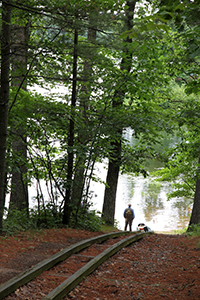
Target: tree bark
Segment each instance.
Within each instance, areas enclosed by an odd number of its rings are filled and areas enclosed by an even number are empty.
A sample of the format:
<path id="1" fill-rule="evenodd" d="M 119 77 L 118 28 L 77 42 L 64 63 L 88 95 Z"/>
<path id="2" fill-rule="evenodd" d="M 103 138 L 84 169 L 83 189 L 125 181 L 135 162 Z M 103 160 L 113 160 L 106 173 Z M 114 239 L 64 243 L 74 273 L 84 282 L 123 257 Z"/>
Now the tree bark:
<path id="1" fill-rule="evenodd" d="M 11 189 L 10 202 L 10 209 L 15 208 L 18 210 L 26 209 L 28 214 L 29 203 L 28 198 L 28 194 L 27 173 L 27 169 L 26 164 L 27 160 L 26 137 L 26 133 L 22 127 L 17 125 L 18 126 L 12 129 L 14 139 L 12 145 L 13 154 L 13 158 L 16 159 L 15 166 L 12 171 Z M 28 23 L 27 26 L 23 26 L 13 25 L 11 38 L 12 40 L 12 44 L 11 48 L 12 52 L 12 61 L 11 59 L 12 67 L 12 86 L 19 88 L 20 86 L 23 90 L 27 89 L 26 85 L 26 81 L 24 81 L 24 77 L 27 72 L 27 52 L 28 48 L 27 45 L 29 33 L 28 35 Z M 22 86 L 23 80 L 24 82 Z"/>
<path id="2" fill-rule="evenodd" d="M 121 153 L 122 128 L 118 128 L 116 131 L 116 141 L 111 144 L 112 154 L 111 152 L 108 168 L 105 191 L 104 196 L 104 200 L 102 212 L 102 217 L 106 224 L 110 225 L 114 225 L 115 206 L 117 189 L 118 180 L 120 167 Z M 125 41 L 125 45 L 123 51 L 124 57 L 121 61 L 121 67 L 120 65 L 121 70 L 125 70 L 130 73 L 132 62 L 132 54 L 128 46 L 132 43 L 132 38 L 131 40 L 128 36 Z M 131 1 L 127 1 L 127 5 L 126 16 L 125 20 L 126 30 L 131 30 L 133 26 L 133 19 L 135 7 L 137 0 L 133 0 Z M 122 85 L 122 88 L 115 91 L 114 99 L 112 104 L 113 108 L 119 108 L 123 105 L 123 100 L 126 91 Z"/>
<path id="3" fill-rule="evenodd" d="M 2 234 L 3 208 L 5 204 L 5 176 L 6 170 L 5 172 L 6 160 L 6 150 L 7 142 L 6 144 L 7 136 L 8 113 L 9 95 L 9 82 L 10 60 L 10 32 L 11 12 L 11 8 L 8 1 L 2 1 L 2 29 L 1 52 L 1 77 L 0 100 L 0 234 Z"/>
<path id="4" fill-rule="evenodd" d="M 78 140 L 80 144 L 80 149 L 82 144 L 83 147 L 78 154 L 76 161 L 76 165 L 74 179 L 72 194 L 72 203 L 78 212 L 79 207 L 83 196 L 84 187 L 85 183 L 85 163 L 87 156 L 85 152 L 85 148 L 84 146 L 88 143 L 89 139 L 88 124 L 88 113 L 90 96 L 91 92 L 87 85 L 88 84 L 82 84 L 80 94 L 80 111 L 82 111 L 82 119 L 84 123 L 84 132 L 81 127 L 78 131 Z M 93 53 L 93 49 L 87 52 L 85 61 L 84 62 L 83 73 L 84 81 L 87 82 L 92 78 L 92 67 L 93 65 L 92 61 Z M 94 44 L 96 39 L 96 30 L 88 27 L 88 35 L 87 37 L 88 43 Z"/>
<path id="5" fill-rule="evenodd" d="M 190 220 L 189 225 L 190 226 L 194 224 L 200 224 L 200 170 L 197 174 L 196 186 L 194 198 L 194 202 L 191 216 Z M 198 168 L 200 168 L 200 155 L 199 153 Z"/>
<path id="6" fill-rule="evenodd" d="M 115 204 L 116 200 L 117 187 L 119 174 L 120 164 L 121 145 L 121 141 L 115 143 L 115 149 L 113 149 L 112 160 L 110 159 L 108 167 L 108 169 L 106 181 L 107 187 L 106 185 L 104 196 L 104 200 L 102 213 L 102 217 L 106 223 L 106 224 L 110 225 L 114 225 Z M 113 156 L 114 154 L 116 155 L 116 159 L 115 160 Z"/>
<path id="7" fill-rule="evenodd" d="M 71 113 L 68 138 L 68 171 L 66 185 L 66 189 L 64 201 L 64 203 L 63 224 L 68 225 L 70 225 L 70 218 L 72 207 L 71 202 L 71 198 L 73 178 L 73 174 L 74 154 L 73 150 L 74 142 L 74 133 L 75 113 L 76 99 L 77 77 L 77 63 L 78 55 L 77 51 L 78 43 L 78 33 L 77 29 L 75 29 L 74 38 L 74 47 L 73 68 L 73 79 L 72 88 L 71 109 Z"/>

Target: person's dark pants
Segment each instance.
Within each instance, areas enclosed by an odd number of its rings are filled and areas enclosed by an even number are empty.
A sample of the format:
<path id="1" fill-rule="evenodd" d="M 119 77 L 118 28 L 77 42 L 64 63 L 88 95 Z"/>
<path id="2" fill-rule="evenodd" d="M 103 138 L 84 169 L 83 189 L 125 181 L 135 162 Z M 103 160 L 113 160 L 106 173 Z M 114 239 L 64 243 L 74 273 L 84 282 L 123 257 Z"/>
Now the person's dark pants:
<path id="1" fill-rule="evenodd" d="M 125 218 L 125 229 L 124 229 L 126 232 L 128 225 L 131 232 L 132 230 L 132 225 L 133 219 L 129 219 Z"/>

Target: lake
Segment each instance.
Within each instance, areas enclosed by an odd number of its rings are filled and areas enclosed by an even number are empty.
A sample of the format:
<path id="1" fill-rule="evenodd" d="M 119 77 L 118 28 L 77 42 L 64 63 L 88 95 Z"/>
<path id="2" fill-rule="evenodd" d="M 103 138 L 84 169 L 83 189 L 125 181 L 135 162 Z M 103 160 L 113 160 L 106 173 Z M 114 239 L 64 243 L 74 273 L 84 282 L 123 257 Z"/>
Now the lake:
<path id="1" fill-rule="evenodd" d="M 152 177 L 144 178 L 141 176 L 136 177 L 132 175 L 123 174 L 119 176 L 118 186 L 116 200 L 115 218 L 119 229 L 124 229 L 124 221 L 123 212 L 130 202 L 135 212 L 135 218 L 133 224 L 133 229 L 135 229 L 139 223 L 143 222 L 153 230 L 156 231 L 168 231 L 182 229 L 188 225 L 189 219 L 188 207 L 190 202 L 189 200 L 181 198 L 167 201 L 167 193 L 171 190 L 170 183 L 158 182 Z M 96 182 L 92 184 L 91 190 L 95 193 L 92 199 L 93 204 L 93 208 L 101 212 L 102 211 L 104 192 L 104 185 Z M 105 182 L 106 178 L 106 169 L 102 167 L 98 169 L 98 174 Z"/>
<path id="2" fill-rule="evenodd" d="M 140 222 L 144 223 L 155 231 L 168 231 L 182 229 L 188 226 L 190 216 L 189 215 L 188 207 L 190 204 L 190 200 L 182 198 L 174 199 L 167 201 L 167 195 L 171 188 L 171 184 L 164 182 L 158 182 L 155 178 L 151 176 L 144 178 L 141 176 L 136 176 L 129 174 L 124 174 L 119 176 L 118 186 L 116 200 L 116 205 L 115 218 L 119 229 L 124 229 L 124 221 L 123 212 L 126 207 L 130 203 L 135 212 L 136 217 L 133 223 L 133 229 L 135 229 Z M 94 192 L 94 196 L 92 200 L 94 209 L 102 211 L 104 192 L 104 185 L 96 182 L 92 184 L 91 189 Z M 163 135 L 162 145 L 156 145 L 157 149 L 161 151 L 166 147 L 167 148 L 173 145 L 179 141 L 176 136 Z M 100 164 L 96 169 L 96 173 L 105 183 L 107 174 L 106 165 Z M 163 166 L 159 161 L 151 160 L 148 163 L 148 170 L 150 173 Z M 129 129 L 124 133 L 127 140 L 133 145 L 136 143 L 136 139 L 132 135 L 132 131 Z"/>

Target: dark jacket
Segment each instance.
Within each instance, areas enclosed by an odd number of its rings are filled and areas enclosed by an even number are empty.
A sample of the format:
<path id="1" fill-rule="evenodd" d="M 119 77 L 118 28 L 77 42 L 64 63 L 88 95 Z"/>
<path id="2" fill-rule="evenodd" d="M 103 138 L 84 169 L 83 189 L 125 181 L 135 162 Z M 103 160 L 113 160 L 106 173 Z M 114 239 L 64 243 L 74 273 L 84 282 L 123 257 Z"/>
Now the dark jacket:
<path id="1" fill-rule="evenodd" d="M 130 207 L 126 208 L 124 211 L 124 215 L 123 213 L 125 219 L 126 217 L 126 211 L 130 209 L 131 209 L 132 213 L 132 218 L 134 219 L 135 218 L 135 214 L 133 209 Z"/>

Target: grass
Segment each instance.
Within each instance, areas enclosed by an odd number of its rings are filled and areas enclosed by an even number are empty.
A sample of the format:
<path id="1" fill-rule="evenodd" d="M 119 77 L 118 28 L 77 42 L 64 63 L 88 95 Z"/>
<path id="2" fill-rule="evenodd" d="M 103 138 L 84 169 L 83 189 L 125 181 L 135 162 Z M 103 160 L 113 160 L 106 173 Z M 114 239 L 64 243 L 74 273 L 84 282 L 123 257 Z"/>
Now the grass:
<path id="1" fill-rule="evenodd" d="M 175 230 L 174 233 L 177 234 L 186 234 L 187 236 L 191 236 L 196 237 L 200 236 L 200 224 L 194 224 L 190 226 L 180 230 Z"/>
<path id="2" fill-rule="evenodd" d="M 110 226 L 108 225 L 102 224 L 100 230 L 101 231 L 108 233 L 110 232 L 119 231 L 119 229 L 118 228 L 114 226 Z"/>
<path id="3" fill-rule="evenodd" d="M 180 235 L 184 234 L 188 236 L 192 236 L 195 237 L 200 236 L 200 224 L 196 224 L 194 225 L 189 226 L 191 227 L 186 227 L 183 229 L 176 230 L 170 231 L 158 231 L 154 233 L 167 234 L 171 234 Z"/>
<path id="4" fill-rule="evenodd" d="M 179 230 L 173 230 L 171 231 L 153 231 L 157 234 L 164 234 L 171 235 L 169 234 L 173 235 L 178 234 L 182 234 L 177 231 Z"/>

